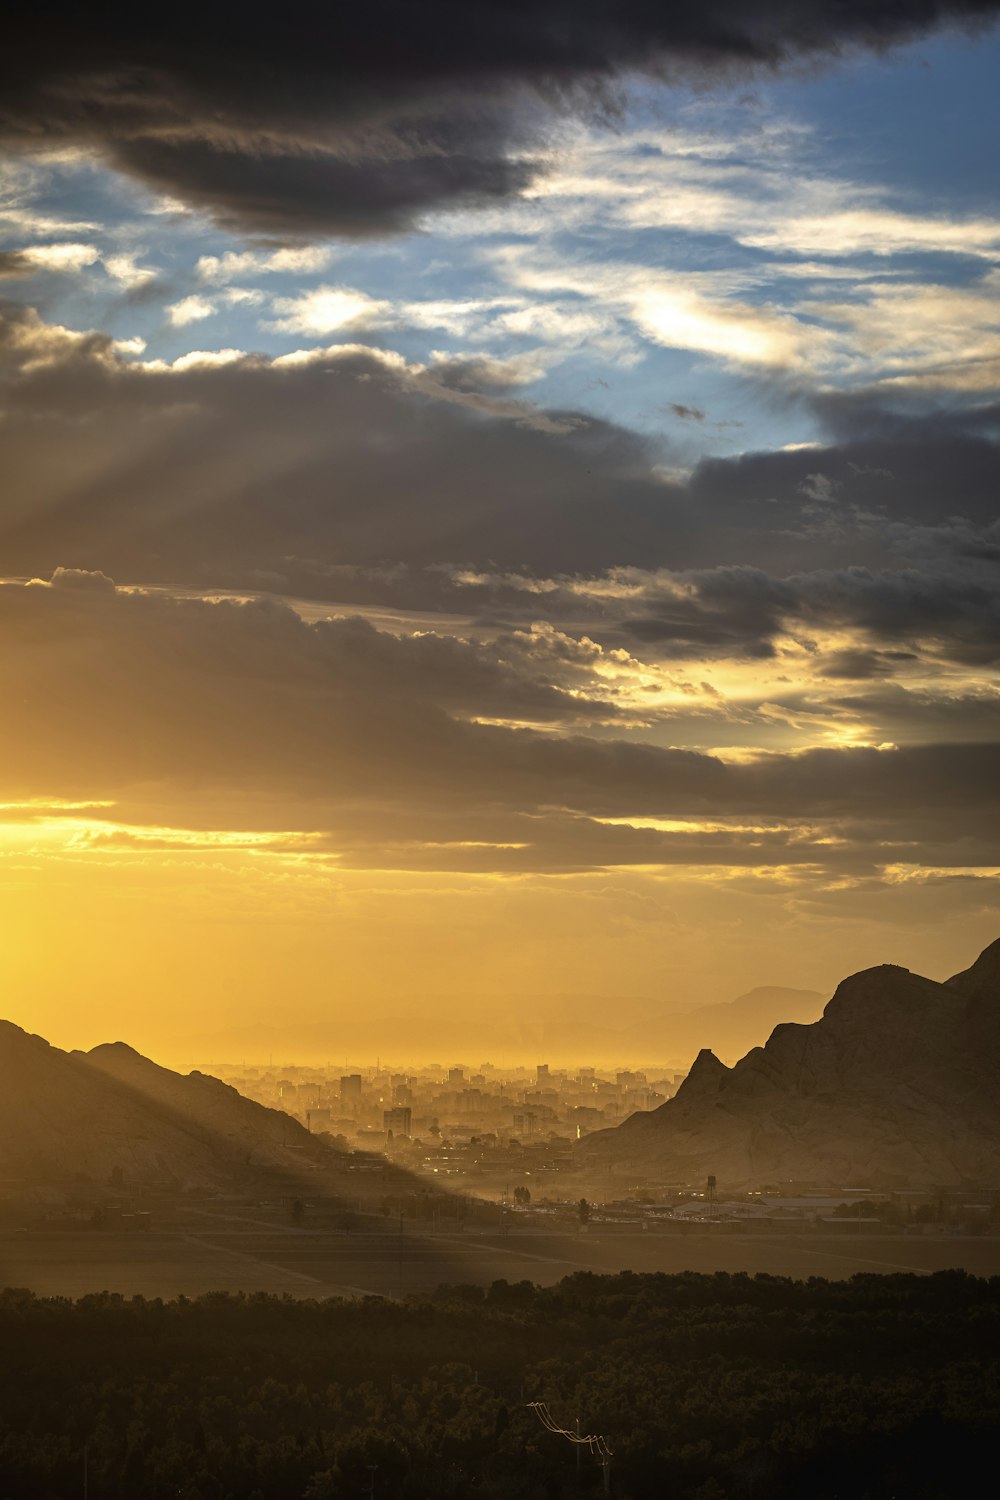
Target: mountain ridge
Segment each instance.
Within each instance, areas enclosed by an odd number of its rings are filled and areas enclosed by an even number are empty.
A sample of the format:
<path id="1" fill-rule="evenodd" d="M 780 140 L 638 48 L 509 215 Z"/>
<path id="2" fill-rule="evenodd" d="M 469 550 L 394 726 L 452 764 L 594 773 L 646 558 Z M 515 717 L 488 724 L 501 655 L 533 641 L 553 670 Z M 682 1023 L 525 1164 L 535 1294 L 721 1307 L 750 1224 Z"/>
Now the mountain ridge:
<path id="1" fill-rule="evenodd" d="M 712 1173 L 737 1186 L 784 1178 L 921 1187 L 1000 1177 L 1000 941 L 988 947 L 971 967 L 941 984 L 889 963 L 863 970 L 843 980 L 815 1023 L 777 1025 L 764 1045 L 755 1047 L 730 1068 L 704 1048 L 674 1098 L 650 1113 L 634 1115 L 617 1128 L 590 1136 L 583 1151 L 605 1161 L 678 1175 Z"/>
<path id="2" fill-rule="evenodd" d="M 147 1059 L 123 1042 L 103 1044 L 89 1052 L 65 1052 L 9 1021 L 0 1021 L 0 1175 L 35 1185 L 156 1182 L 177 1188 L 230 1189 L 262 1173 L 292 1179 L 340 1166 L 340 1156 L 291 1117 L 249 1100 L 221 1081 L 202 1074 L 179 1075 Z"/>

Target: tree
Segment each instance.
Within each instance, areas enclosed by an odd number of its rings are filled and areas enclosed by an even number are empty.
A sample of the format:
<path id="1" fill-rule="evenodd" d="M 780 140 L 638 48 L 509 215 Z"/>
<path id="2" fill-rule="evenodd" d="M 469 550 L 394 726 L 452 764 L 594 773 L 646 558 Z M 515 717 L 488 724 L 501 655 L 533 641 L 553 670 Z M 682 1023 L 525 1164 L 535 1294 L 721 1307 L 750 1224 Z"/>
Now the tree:
<path id="1" fill-rule="evenodd" d="M 578 1203 L 577 1214 L 579 1222 L 583 1227 L 588 1224 L 590 1216 L 590 1206 L 588 1202 L 585 1198 L 581 1198 Z"/>

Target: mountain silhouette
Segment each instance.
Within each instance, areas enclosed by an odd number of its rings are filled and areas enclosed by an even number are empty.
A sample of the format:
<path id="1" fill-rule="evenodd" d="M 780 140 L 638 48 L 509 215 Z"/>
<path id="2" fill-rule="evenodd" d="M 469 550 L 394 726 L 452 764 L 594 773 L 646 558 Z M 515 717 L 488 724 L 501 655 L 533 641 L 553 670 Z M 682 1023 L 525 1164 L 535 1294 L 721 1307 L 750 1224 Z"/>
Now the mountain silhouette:
<path id="1" fill-rule="evenodd" d="M 753 1048 L 730 1069 L 708 1049 L 701 1050 L 676 1096 L 655 1111 L 634 1115 L 617 1128 L 590 1136 L 580 1151 L 609 1166 L 653 1170 L 680 1181 L 711 1173 L 732 1186 L 791 1179 L 862 1186 L 929 1186 L 1000 1180 L 1000 939 L 967 970 L 940 984 L 891 964 L 866 969 L 844 980 L 814 1024 L 778 1024 L 765 1045 Z"/>
<path id="2" fill-rule="evenodd" d="M 88 1052 L 66 1052 L 6 1021 L 0 1021 L 0 1176 L 33 1187 L 94 1183 L 155 1184 L 177 1188 L 233 1190 L 266 1176 L 292 1185 L 341 1170 L 346 1158 L 285 1113 L 256 1104 L 217 1079 L 197 1072 L 183 1076 L 159 1066 L 121 1042 L 99 1046 Z"/>

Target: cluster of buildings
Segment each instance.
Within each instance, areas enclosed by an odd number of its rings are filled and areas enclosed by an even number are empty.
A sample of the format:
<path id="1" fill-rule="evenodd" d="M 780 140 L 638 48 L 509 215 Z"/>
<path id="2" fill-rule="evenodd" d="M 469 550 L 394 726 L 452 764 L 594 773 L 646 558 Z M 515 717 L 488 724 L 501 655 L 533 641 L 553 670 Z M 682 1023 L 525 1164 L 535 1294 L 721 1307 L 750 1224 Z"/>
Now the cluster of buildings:
<path id="1" fill-rule="evenodd" d="M 534 1069 L 502 1069 L 485 1062 L 477 1068 L 432 1065 L 406 1072 L 380 1066 L 356 1070 L 309 1066 L 228 1067 L 212 1064 L 212 1072 L 252 1099 L 295 1116 L 311 1131 L 341 1138 L 350 1148 L 382 1151 L 412 1168 L 441 1176 L 479 1176 L 520 1170 L 556 1170 L 575 1142 L 596 1131 L 617 1125 L 637 1110 L 652 1110 L 672 1096 L 685 1075 L 658 1069 L 653 1074 L 623 1069 L 607 1076 L 592 1067 L 563 1070 L 540 1064 Z"/>

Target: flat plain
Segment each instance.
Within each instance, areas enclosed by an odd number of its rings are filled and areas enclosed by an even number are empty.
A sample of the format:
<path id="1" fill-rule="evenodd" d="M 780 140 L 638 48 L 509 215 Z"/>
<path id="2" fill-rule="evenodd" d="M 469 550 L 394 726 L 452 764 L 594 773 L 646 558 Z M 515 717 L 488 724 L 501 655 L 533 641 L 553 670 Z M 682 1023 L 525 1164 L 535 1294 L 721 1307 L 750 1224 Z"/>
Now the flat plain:
<path id="1" fill-rule="evenodd" d="M 282 1225 L 263 1217 L 200 1209 L 179 1213 L 170 1225 L 143 1233 L 70 1229 L 5 1229 L 0 1235 L 0 1286 L 24 1287 L 40 1295 L 76 1297 L 103 1291 L 151 1297 L 196 1296 L 213 1291 L 265 1292 L 312 1298 L 372 1295 L 394 1297 L 430 1292 L 443 1283 L 485 1285 L 499 1279 L 550 1284 L 573 1272 L 743 1272 L 804 1279 L 815 1275 L 838 1280 L 858 1273 L 933 1272 L 957 1267 L 979 1276 L 1000 1275 L 1000 1236 L 814 1233 L 721 1235 L 708 1231 L 682 1235 L 592 1227 L 588 1232 L 519 1226 L 506 1232 L 475 1226 L 443 1230 L 361 1215 L 352 1229 Z"/>

